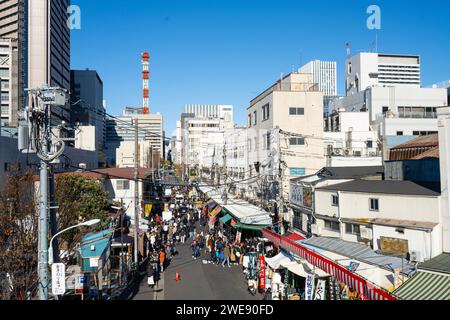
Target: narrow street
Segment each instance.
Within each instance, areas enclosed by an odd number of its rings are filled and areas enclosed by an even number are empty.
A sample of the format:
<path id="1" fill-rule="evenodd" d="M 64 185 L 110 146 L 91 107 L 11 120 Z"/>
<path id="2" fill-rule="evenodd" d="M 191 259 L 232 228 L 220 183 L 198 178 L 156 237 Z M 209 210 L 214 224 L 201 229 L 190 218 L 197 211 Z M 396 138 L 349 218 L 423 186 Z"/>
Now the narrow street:
<path id="1" fill-rule="evenodd" d="M 262 295 L 252 296 L 247 290 L 247 283 L 245 277 L 242 272 L 242 266 L 238 266 L 224 267 L 213 264 L 203 264 L 202 260 L 206 258 L 203 249 L 201 258 L 193 260 L 190 247 L 191 240 L 187 240 L 185 244 L 179 244 L 177 247 L 178 255 L 175 256 L 166 270 L 161 276 L 158 288 L 152 289 L 147 286 L 147 276 L 142 280 L 138 291 L 132 300 L 262 300 Z M 180 273 L 180 282 L 175 280 L 176 272 Z"/>

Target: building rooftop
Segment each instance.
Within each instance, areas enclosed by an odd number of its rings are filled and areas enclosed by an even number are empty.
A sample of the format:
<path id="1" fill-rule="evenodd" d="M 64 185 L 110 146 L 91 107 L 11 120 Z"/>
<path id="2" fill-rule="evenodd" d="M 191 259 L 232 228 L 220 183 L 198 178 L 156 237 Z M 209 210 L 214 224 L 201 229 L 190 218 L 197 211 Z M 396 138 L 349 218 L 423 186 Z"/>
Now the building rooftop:
<path id="1" fill-rule="evenodd" d="M 396 146 L 391 149 L 415 148 L 418 147 L 435 147 L 439 145 L 438 136 L 438 134 L 431 134 L 433 135 L 429 135 L 421 136 L 417 138 L 407 142 Z"/>
<path id="2" fill-rule="evenodd" d="M 430 190 L 410 181 L 391 181 L 385 180 L 381 181 L 371 180 L 355 180 L 348 182 L 339 184 L 325 187 L 318 188 L 318 190 L 345 191 L 353 192 L 370 193 L 390 194 L 405 195 L 439 196 L 441 194 L 434 191 Z"/>
<path id="3" fill-rule="evenodd" d="M 413 160 L 418 160 L 430 158 L 434 158 L 439 159 L 439 147 L 434 147 L 425 152 L 418 155 L 410 159 Z"/>
<path id="4" fill-rule="evenodd" d="M 436 257 L 425 262 L 421 263 L 418 265 L 418 269 L 437 272 L 445 273 L 450 274 L 450 253 L 442 253 L 442 254 Z"/>
<path id="5" fill-rule="evenodd" d="M 107 168 L 105 169 L 95 169 L 88 171 L 78 171 L 59 173 L 55 173 L 55 177 L 66 175 L 77 175 L 92 179 L 113 179 L 134 180 L 134 168 Z M 151 169 L 143 168 L 138 168 L 138 179 L 144 179 L 151 173 Z M 34 181 L 39 181 L 39 175 L 34 175 Z"/>
<path id="6" fill-rule="evenodd" d="M 363 244 L 341 240 L 341 239 L 326 237 L 313 237 L 306 240 L 302 240 L 301 243 L 309 245 L 339 254 L 359 261 L 378 266 L 393 272 L 397 268 L 402 269 L 402 273 L 407 274 L 414 272 L 414 265 L 410 264 L 406 259 L 379 254 L 374 251 L 369 247 Z"/>
<path id="7" fill-rule="evenodd" d="M 296 178 L 291 180 L 292 182 L 301 181 L 306 178 L 317 177 L 317 181 L 327 179 L 356 179 L 371 176 L 375 176 L 379 175 L 381 177 L 384 171 L 383 166 L 367 166 L 363 167 L 362 166 L 358 167 L 325 167 L 320 170 L 314 175 Z"/>

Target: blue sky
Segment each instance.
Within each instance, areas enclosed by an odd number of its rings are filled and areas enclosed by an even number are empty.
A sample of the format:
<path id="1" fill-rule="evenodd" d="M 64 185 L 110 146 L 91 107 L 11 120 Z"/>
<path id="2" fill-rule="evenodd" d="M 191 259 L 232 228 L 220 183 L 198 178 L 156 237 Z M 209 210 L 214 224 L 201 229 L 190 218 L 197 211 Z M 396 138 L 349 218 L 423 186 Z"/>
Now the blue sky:
<path id="1" fill-rule="evenodd" d="M 250 0 L 137 0 L 129 1 L 91 0 L 72 0 L 72 4 L 80 5 L 81 11 L 81 30 L 72 30 L 71 59 L 72 69 L 96 69 L 104 81 L 104 97 L 108 103 L 107 113 L 120 114 L 125 106 L 141 106 L 141 52 L 150 50 L 150 106 L 151 112 L 161 112 L 164 117 L 166 135 L 171 135 L 184 105 L 188 103 L 223 104 L 233 104 L 235 109 L 235 121 L 239 124 L 245 124 L 245 112 L 250 100 L 277 80 L 282 73 L 286 74 L 313 59 L 331 60 L 338 62 L 338 92 L 343 94 L 346 50 L 345 43 L 350 42 L 352 54 L 372 48 L 375 40 L 375 31 L 366 28 L 367 7 L 373 3 L 381 7 L 381 28 L 378 32 L 378 51 L 384 53 L 420 54 L 422 59 L 422 84 L 426 85 L 450 79 L 450 0 L 409 1 L 367 1 L 363 0 L 327 1 L 280 0 L 276 1 Z"/>

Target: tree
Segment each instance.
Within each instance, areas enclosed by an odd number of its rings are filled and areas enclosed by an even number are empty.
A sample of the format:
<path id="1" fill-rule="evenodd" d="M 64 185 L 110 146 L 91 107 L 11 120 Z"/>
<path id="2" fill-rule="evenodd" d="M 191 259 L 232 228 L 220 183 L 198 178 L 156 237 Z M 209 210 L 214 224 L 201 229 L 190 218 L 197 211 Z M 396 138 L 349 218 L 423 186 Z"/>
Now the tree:
<path id="1" fill-rule="evenodd" d="M 89 228 L 89 230 L 97 231 L 107 228 L 109 225 L 110 219 L 108 210 L 111 203 L 107 198 L 108 194 L 104 189 L 100 181 L 86 178 L 80 175 L 70 174 L 64 174 L 59 176 L 55 180 L 55 186 L 56 200 L 58 208 L 58 213 L 57 217 L 58 223 L 58 230 L 62 230 L 79 223 L 93 219 L 100 219 L 101 223 L 97 225 L 94 229 Z M 72 249 L 74 245 L 79 241 L 84 233 L 84 229 L 77 228 L 61 234 L 61 238 L 66 242 L 68 250 Z"/>
<path id="2" fill-rule="evenodd" d="M 8 176 L 4 189 L 0 194 L 0 300 L 12 299 L 15 300 L 24 300 L 29 291 L 33 297 L 37 288 L 37 283 L 38 213 L 32 174 L 21 175 L 19 171 L 12 170 Z"/>

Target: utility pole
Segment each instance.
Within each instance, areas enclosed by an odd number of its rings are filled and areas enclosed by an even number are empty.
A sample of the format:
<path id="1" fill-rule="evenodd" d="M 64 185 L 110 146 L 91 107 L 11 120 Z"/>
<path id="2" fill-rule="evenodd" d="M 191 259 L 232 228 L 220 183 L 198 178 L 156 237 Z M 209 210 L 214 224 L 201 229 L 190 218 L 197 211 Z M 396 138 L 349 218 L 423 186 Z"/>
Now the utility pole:
<path id="1" fill-rule="evenodd" d="M 29 105 L 25 110 L 19 111 L 20 120 L 18 132 L 18 149 L 23 153 L 35 153 L 40 160 L 40 199 L 39 203 L 40 207 L 38 230 L 38 294 L 39 300 L 48 300 L 48 231 L 49 221 L 48 217 L 49 207 L 49 169 L 52 163 L 56 163 L 64 151 L 65 145 L 64 140 L 69 140 L 57 137 L 51 138 L 51 107 L 60 107 L 65 106 L 68 100 L 66 91 L 60 88 L 52 88 L 45 86 L 40 88 L 27 90 L 29 97 Z M 56 225 L 56 221 L 52 221 L 52 226 Z"/>
<path id="2" fill-rule="evenodd" d="M 134 188 L 135 220 L 134 243 L 134 262 L 135 260 L 137 271 L 139 266 L 138 255 L 138 244 L 139 236 L 138 238 L 139 222 L 139 191 L 138 184 L 139 152 L 139 144 L 138 140 L 139 136 L 138 131 L 139 125 L 139 121 L 137 117 L 135 119 L 135 148 L 134 171 Z"/>

